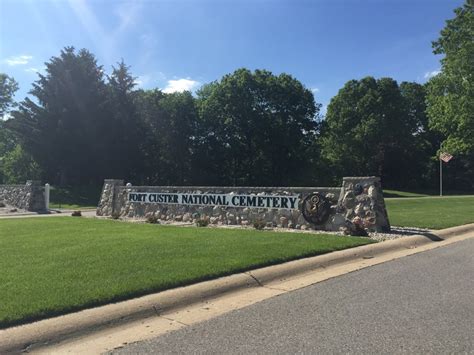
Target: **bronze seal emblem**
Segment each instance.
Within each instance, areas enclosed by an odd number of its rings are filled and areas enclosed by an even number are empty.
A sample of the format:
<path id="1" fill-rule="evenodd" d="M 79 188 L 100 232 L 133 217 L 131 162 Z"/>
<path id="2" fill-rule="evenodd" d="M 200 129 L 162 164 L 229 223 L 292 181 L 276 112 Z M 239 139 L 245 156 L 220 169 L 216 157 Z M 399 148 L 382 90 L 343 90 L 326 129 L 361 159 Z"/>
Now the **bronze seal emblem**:
<path id="1" fill-rule="evenodd" d="M 327 198 L 321 194 L 316 192 L 305 197 L 302 203 L 301 208 L 302 214 L 306 221 L 315 225 L 319 225 L 324 224 L 327 220 L 330 214 L 330 204 Z"/>

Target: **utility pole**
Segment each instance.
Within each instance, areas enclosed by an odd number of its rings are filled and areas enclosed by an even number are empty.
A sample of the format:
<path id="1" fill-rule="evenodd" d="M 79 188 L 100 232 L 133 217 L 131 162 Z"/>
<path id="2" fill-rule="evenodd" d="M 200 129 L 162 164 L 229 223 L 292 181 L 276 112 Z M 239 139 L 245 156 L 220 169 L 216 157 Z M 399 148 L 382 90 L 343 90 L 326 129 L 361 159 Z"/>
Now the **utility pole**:
<path id="1" fill-rule="evenodd" d="M 443 183 L 442 178 L 443 180 L 442 172 L 443 166 L 443 162 L 447 163 L 454 157 L 450 153 L 441 151 L 441 145 L 440 143 L 439 157 L 438 155 L 440 167 L 439 169 L 440 171 L 440 196 L 443 196 Z"/>
<path id="2" fill-rule="evenodd" d="M 438 156 L 440 167 L 440 197 L 443 196 L 443 188 L 442 184 L 443 186 L 442 177 L 442 164 L 443 162 L 440 155 Z M 440 146 L 440 153 L 438 154 L 441 154 L 441 143 Z"/>

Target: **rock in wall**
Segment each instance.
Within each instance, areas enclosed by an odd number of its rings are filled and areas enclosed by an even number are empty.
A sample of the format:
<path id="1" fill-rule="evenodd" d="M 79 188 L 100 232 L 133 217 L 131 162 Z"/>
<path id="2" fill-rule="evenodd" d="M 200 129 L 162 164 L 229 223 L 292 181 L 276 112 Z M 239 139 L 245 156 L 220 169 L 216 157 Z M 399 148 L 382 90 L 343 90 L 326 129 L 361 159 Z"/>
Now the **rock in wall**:
<path id="1" fill-rule="evenodd" d="M 99 216 L 113 216 L 116 212 L 120 214 L 120 206 L 116 207 L 116 200 L 118 193 L 119 188 L 123 186 L 124 182 L 123 180 L 115 179 L 105 179 L 101 195 L 96 213 Z"/>
<path id="2" fill-rule="evenodd" d="M 376 177 L 344 177 L 338 204 L 338 213 L 344 216 L 348 228 L 354 228 L 354 225 L 359 225 L 369 231 L 386 232 L 390 232 L 390 226 L 384 201 L 380 178 Z"/>

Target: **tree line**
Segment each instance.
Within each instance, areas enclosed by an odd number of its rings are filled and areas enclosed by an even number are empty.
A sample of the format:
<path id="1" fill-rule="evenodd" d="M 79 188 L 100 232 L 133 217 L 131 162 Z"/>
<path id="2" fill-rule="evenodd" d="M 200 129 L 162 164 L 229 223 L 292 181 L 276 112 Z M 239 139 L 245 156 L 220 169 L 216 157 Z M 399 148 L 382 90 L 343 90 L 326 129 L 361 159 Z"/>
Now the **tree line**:
<path id="1" fill-rule="evenodd" d="M 145 90 L 137 88 L 136 79 L 123 61 L 114 66 L 110 75 L 106 75 L 93 54 L 85 49 L 64 48 L 59 55 L 51 58 L 30 91 L 31 96 L 16 104 L 12 98 L 18 86 L 14 79 L 4 74 L 0 75 L 1 100 L 0 114 L 9 118 L 0 122 L 0 183 L 22 183 L 27 179 L 37 178 L 59 185 L 99 185 L 106 178 L 121 178 L 136 184 L 165 185 L 209 185 L 294 186 L 339 185 L 341 176 L 362 175 L 381 175 L 384 186 L 395 188 L 435 188 L 438 182 L 438 154 L 440 150 L 451 152 L 455 157 L 446 170 L 447 188 L 474 189 L 474 24 L 472 6 L 467 4 L 455 11 L 456 17 L 448 21 L 438 40 L 433 43 L 434 53 L 443 55 L 440 73 L 425 84 L 410 82 L 397 83 L 395 79 L 370 77 L 348 81 L 331 100 L 324 117 L 311 91 L 289 74 L 275 75 L 266 70 L 240 69 L 202 87 L 194 95 L 190 92 L 166 93 L 158 89 Z"/>

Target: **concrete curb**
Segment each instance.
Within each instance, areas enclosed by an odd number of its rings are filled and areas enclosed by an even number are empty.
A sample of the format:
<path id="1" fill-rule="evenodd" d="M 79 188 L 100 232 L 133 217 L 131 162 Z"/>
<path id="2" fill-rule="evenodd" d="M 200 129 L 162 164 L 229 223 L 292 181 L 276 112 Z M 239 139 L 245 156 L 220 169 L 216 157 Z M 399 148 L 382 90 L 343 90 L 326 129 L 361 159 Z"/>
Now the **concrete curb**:
<path id="1" fill-rule="evenodd" d="M 433 243 L 454 237 L 469 234 L 474 235 L 474 223 L 438 231 L 429 234 L 419 235 L 353 248 L 258 269 L 170 290 L 130 300 L 107 305 L 11 328 L 0 330 L 0 353 L 20 352 L 31 347 L 77 337 L 105 328 L 158 315 L 164 312 L 175 310 L 234 291 L 254 287 L 260 287 L 273 281 L 282 280 L 309 273 L 319 268 L 324 268 L 406 249 L 413 249 L 429 243 Z"/>

